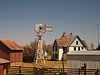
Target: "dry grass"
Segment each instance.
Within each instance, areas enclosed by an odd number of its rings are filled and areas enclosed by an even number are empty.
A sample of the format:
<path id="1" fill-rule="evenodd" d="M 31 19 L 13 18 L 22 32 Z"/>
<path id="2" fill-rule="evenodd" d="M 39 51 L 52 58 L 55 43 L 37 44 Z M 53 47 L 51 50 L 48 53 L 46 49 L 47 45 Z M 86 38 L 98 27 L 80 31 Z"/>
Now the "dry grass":
<path id="1" fill-rule="evenodd" d="M 47 68 L 62 68 L 62 61 L 50 61 L 46 60 L 44 65 L 44 63 L 36 63 L 38 64 L 34 63 L 12 63 L 11 66 L 20 66 L 27 67 L 31 67 L 44 68 L 42 67 Z M 67 62 L 65 60 L 64 62 L 64 66 L 66 69 L 67 65 Z"/>
<path id="2" fill-rule="evenodd" d="M 45 60 L 45 64 L 43 63 L 38 62 L 37 64 L 35 63 L 12 63 L 11 66 L 20 66 L 27 67 L 31 67 L 44 68 L 62 68 L 62 61 L 54 61 L 48 60 L 51 58 Z M 67 68 L 67 61 L 64 61 L 64 68 Z"/>

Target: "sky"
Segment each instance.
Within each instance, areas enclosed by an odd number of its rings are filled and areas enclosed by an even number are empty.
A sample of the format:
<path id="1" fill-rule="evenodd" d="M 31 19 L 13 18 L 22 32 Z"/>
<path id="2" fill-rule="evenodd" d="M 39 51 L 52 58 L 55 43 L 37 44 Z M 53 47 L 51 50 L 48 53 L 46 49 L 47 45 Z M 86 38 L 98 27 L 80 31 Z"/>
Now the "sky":
<path id="1" fill-rule="evenodd" d="M 94 43 L 95 47 L 97 46 L 97 25 L 95 24 L 100 24 L 100 0 L 0 0 L 0 39 L 8 40 L 12 40 L 16 42 L 20 45 L 22 45 L 22 46 L 30 43 L 30 41 L 34 41 L 36 37 L 36 34 L 34 30 L 34 25 L 39 22 L 43 22 L 44 23 L 48 26 L 54 27 L 52 32 L 46 32 L 43 39 L 44 39 L 47 44 L 53 43 L 55 39 L 60 38 L 58 37 L 62 36 L 63 32 L 70 33 L 74 33 L 74 34 L 79 36 L 81 39 L 86 40 L 87 44 Z"/>

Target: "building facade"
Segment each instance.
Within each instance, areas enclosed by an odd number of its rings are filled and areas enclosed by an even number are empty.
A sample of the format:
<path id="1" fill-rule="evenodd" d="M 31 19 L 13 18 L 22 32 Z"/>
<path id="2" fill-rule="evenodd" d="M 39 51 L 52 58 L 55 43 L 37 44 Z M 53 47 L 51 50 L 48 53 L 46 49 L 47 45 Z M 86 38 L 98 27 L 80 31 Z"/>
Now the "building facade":
<path id="1" fill-rule="evenodd" d="M 67 60 L 67 67 L 70 68 L 81 68 L 84 64 L 85 63 L 86 64 L 86 68 L 89 69 L 100 69 L 100 58 L 99 60 L 100 56 L 100 51 L 74 51 L 72 52 L 68 52 L 66 60 Z"/>
<path id="2" fill-rule="evenodd" d="M 0 75 L 7 75 L 7 72 L 6 72 L 8 68 L 10 65 L 10 61 L 0 58 Z"/>
<path id="3" fill-rule="evenodd" d="M 88 49 L 87 45 L 85 41 L 80 39 L 80 37 L 76 35 L 71 34 L 73 33 L 67 34 L 63 33 L 62 37 L 60 37 L 60 38 L 55 40 L 53 46 L 53 48 L 51 52 L 51 58 L 54 60 L 62 60 L 62 55 L 65 60 L 66 57 L 66 53 L 73 51 L 86 51 Z"/>
<path id="4" fill-rule="evenodd" d="M 25 50 L 13 41 L 9 40 L 0 40 L 0 58 L 2 58 L 8 60 L 12 62 L 22 62 L 23 60 L 23 50 Z"/>

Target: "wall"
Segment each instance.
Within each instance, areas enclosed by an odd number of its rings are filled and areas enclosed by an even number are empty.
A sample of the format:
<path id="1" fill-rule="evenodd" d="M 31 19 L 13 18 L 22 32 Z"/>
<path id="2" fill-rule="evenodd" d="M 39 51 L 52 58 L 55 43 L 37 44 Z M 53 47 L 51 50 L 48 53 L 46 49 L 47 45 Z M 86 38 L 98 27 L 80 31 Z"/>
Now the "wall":
<path id="1" fill-rule="evenodd" d="M 74 48 L 75 47 L 69 47 L 69 51 L 72 52 L 70 51 L 75 51 Z M 83 50 L 82 47 L 80 47 L 80 51 L 86 51 L 86 50 L 83 46 Z M 76 51 L 78 51 L 78 47 L 76 47 Z"/>
<path id="2" fill-rule="evenodd" d="M 83 46 L 81 42 L 80 43 L 79 39 L 76 38 L 72 44 L 71 45 L 71 46 L 81 46 L 82 47 Z M 78 41 L 78 45 L 76 43 L 76 41 Z"/>
<path id="3" fill-rule="evenodd" d="M 12 62 L 22 62 L 23 60 L 23 50 L 11 50 L 3 44 L 0 42 L 0 58 L 2 58 L 8 60 Z"/>
<path id="4" fill-rule="evenodd" d="M 80 47 L 80 51 L 85 51 L 86 50 L 84 46 L 82 44 L 79 39 L 76 38 L 72 44 L 70 45 L 69 50 L 70 51 L 74 51 L 74 47 L 76 47 L 76 51 L 78 51 L 78 47 Z M 77 46 L 76 41 L 78 41 L 78 45 Z M 83 50 L 82 48 L 83 46 Z"/>
<path id="5" fill-rule="evenodd" d="M 74 51 L 74 47 L 69 47 L 69 51 Z"/>
<path id="6" fill-rule="evenodd" d="M 58 59 L 55 59 L 55 54 L 58 54 L 58 47 L 57 46 L 54 46 L 52 50 L 51 51 L 51 59 L 56 60 Z M 57 51 L 55 50 L 56 48 L 57 47 Z M 54 56 L 53 57 L 53 55 L 54 55 Z"/>
<path id="7" fill-rule="evenodd" d="M 10 50 L 3 44 L 0 42 L 0 58 L 3 58 L 7 60 L 10 60 L 10 55 L 9 54 Z"/>
<path id="8" fill-rule="evenodd" d="M 10 61 L 13 62 L 22 62 L 23 60 L 23 52 L 21 51 L 12 51 L 10 54 Z"/>
<path id="9" fill-rule="evenodd" d="M 59 56 L 58 60 L 62 60 L 63 50 L 63 48 L 59 48 L 59 52 L 58 55 L 59 55 L 58 58 Z"/>
<path id="10" fill-rule="evenodd" d="M 3 65 L 1 63 L 0 66 L 0 75 L 4 75 Z"/>
<path id="11" fill-rule="evenodd" d="M 88 69 L 100 69 L 100 59 L 97 58 L 100 58 L 100 55 L 68 55 L 67 58 L 67 62 L 68 68 L 79 68 L 84 65 L 85 62 L 86 64 Z"/>

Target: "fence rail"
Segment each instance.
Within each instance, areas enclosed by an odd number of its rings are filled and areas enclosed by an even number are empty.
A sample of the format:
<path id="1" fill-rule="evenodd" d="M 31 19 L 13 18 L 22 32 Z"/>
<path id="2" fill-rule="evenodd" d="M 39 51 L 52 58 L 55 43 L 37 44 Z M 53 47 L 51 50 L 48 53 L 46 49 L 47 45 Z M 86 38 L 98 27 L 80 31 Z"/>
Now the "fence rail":
<path id="1" fill-rule="evenodd" d="M 86 69 L 86 74 L 84 73 L 84 69 L 70 68 L 63 68 L 65 69 L 61 68 L 42 68 L 28 67 L 15 66 L 11 66 L 8 70 L 8 71 L 7 75 L 100 75 L 100 70 L 98 69 Z"/>

